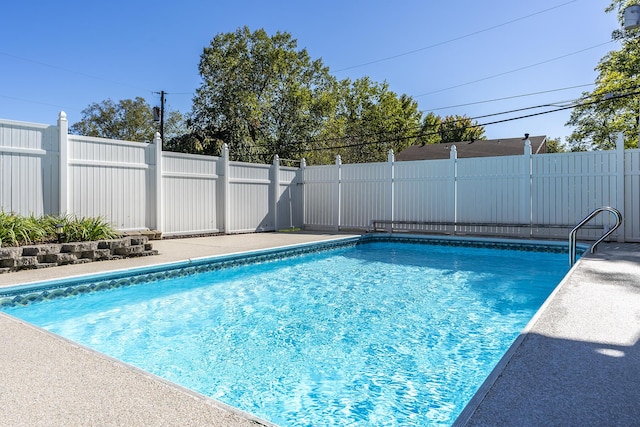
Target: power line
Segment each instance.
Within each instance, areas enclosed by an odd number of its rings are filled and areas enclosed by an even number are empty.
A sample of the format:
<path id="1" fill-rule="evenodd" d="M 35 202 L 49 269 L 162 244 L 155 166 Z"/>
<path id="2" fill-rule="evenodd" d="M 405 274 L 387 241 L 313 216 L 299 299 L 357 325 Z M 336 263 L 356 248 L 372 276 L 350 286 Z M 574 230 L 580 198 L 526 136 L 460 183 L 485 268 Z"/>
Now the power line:
<path id="1" fill-rule="evenodd" d="M 568 102 L 572 102 L 571 108 L 575 107 L 576 99 L 558 101 L 532 106 L 515 109 L 472 117 L 464 117 L 447 122 L 453 124 L 463 121 L 470 121 L 497 116 L 546 107 L 560 107 L 556 104 L 563 104 Z M 381 131 L 363 134 L 326 138 L 311 138 L 306 141 L 310 142 L 322 142 L 346 140 L 354 138 L 363 138 L 388 134 L 390 131 Z M 519 95 L 491 100 L 459 105 L 461 106 L 477 104 L 499 100 L 516 98 L 533 95 L 548 93 L 582 87 L 591 86 L 595 84 L 591 84 L 577 85 L 569 87 L 538 92 L 529 94 Z M 636 90 L 639 86 L 633 86 L 628 88 L 623 88 L 620 90 Z M 415 130 L 422 128 L 420 125 L 412 128 Z M 476 125 L 473 127 L 484 126 L 482 125 Z M 442 107 L 441 109 L 454 107 Z M 589 95 L 590 98 L 596 95 Z M 560 106 L 561 109 L 566 106 Z"/>
<path id="2" fill-rule="evenodd" d="M 538 116 L 557 112 L 578 107 L 591 105 L 610 101 L 616 99 L 620 99 L 640 94 L 640 92 L 634 92 L 610 96 L 604 99 L 599 99 L 561 107 L 551 110 L 535 113 L 489 122 L 467 126 L 463 129 L 482 127 Z M 438 135 L 438 131 L 434 131 L 430 132 L 422 132 L 415 134 L 386 140 L 369 142 L 365 142 L 350 144 L 345 144 L 340 146 L 308 148 L 304 151 L 313 151 L 330 150 L 359 147 L 376 144 L 381 144 L 400 141 L 428 136 Z"/>
<path id="3" fill-rule="evenodd" d="M 30 62 L 42 66 L 47 67 L 74 74 L 93 79 L 104 81 L 111 83 L 129 87 L 142 91 L 147 92 L 153 92 L 150 90 L 144 89 L 133 85 L 101 77 L 69 69 L 55 65 L 50 64 L 35 60 L 11 54 L 4 52 L 0 52 L 0 55 L 2 55 L 21 60 L 26 62 Z"/>
<path id="4" fill-rule="evenodd" d="M 548 107 L 558 107 L 554 104 L 562 104 L 568 102 L 575 104 L 576 100 L 566 100 L 564 101 L 560 101 L 532 106 L 515 109 L 473 117 L 469 117 L 463 116 L 458 119 L 447 121 L 447 124 L 453 124 L 465 121 L 472 121 L 485 118 L 509 114 L 524 111 Z M 322 142 L 346 140 L 354 138 L 364 138 L 383 135 L 390 133 L 390 131 L 380 131 L 378 132 L 372 132 L 363 134 L 351 135 L 347 135 L 338 137 L 326 138 L 311 138 L 306 141 L 308 142 Z M 422 128 L 422 124 L 414 127 L 411 129 L 405 129 L 405 131 L 414 131 Z M 483 125 L 475 125 L 467 127 L 478 127 Z"/>
<path id="5" fill-rule="evenodd" d="M 63 109 L 64 107 L 60 106 L 60 105 L 43 102 L 40 101 L 30 100 L 22 98 L 14 97 L 0 94 L 0 97 L 19 101 L 29 103 L 44 105 Z"/>
<path id="6" fill-rule="evenodd" d="M 387 61 L 419 52 L 437 47 L 457 41 L 499 28 L 538 15 L 548 12 L 578 1 L 580 0 L 573 0 L 534 13 L 499 24 L 460 36 L 441 42 L 402 53 L 364 63 L 335 70 L 334 72 L 341 72 L 374 64 Z"/>
<path id="7" fill-rule="evenodd" d="M 488 122 L 466 126 L 461 129 L 466 129 L 482 127 L 544 115 L 579 107 L 592 105 L 633 96 L 640 95 L 640 91 L 629 92 L 618 95 L 610 95 L 603 98 L 580 102 L 576 101 L 571 105 L 567 105 L 550 110 L 534 113 Z M 311 152 L 329 150 L 335 150 L 360 147 L 377 144 L 383 144 L 428 136 L 439 135 L 439 131 L 432 131 L 428 132 L 420 132 L 410 135 L 383 140 L 354 143 L 327 147 L 311 147 L 301 150 L 304 152 Z M 354 135 L 343 137 L 320 139 L 310 139 L 306 142 L 324 142 L 340 140 L 384 134 L 386 132 L 379 132 L 377 133 Z M 523 108 L 500 113 L 495 113 L 468 119 L 473 120 L 479 118 L 488 117 L 537 108 L 553 106 L 553 104 L 542 105 Z M 265 147 L 254 146 L 249 148 L 253 153 L 259 155 L 274 154 L 272 151 Z M 640 86 L 634 86 L 627 89 L 632 89 L 637 90 Z M 592 98 L 596 95 L 590 95 L 584 99 Z"/>
<path id="8" fill-rule="evenodd" d="M 545 64 L 574 55 L 615 42 L 611 40 L 606 42 L 577 51 L 576 51 L 547 60 L 514 69 L 479 79 L 464 83 L 433 91 L 413 96 L 415 98 L 434 94 L 469 85 L 477 83 L 523 70 Z"/>
<path id="9" fill-rule="evenodd" d="M 578 88 L 586 87 L 595 85 L 595 83 L 589 83 L 591 84 L 586 84 L 567 87 L 536 92 L 525 94 L 515 95 L 506 97 L 490 99 L 490 100 L 479 101 L 462 104 L 455 105 L 444 107 L 432 108 L 428 110 L 432 112 L 447 109 L 456 108 L 487 103 L 500 101 L 519 98 L 537 95 L 555 92 L 573 89 Z M 424 113 L 428 109 L 420 111 Z"/>
<path id="10" fill-rule="evenodd" d="M 0 52 L 0 54 L 5 56 L 46 67 L 66 72 L 97 80 L 99 80 L 115 84 L 132 88 L 140 91 L 154 93 L 158 93 L 151 90 L 142 88 L 135 85 L 98 76 L 54 65 L 40 61 L 11 54 L 4 52 Z M 179 92 L 165 92 L 165 94 L 178 95 L 193 95 L 194 91 L 183 91 Z"/>

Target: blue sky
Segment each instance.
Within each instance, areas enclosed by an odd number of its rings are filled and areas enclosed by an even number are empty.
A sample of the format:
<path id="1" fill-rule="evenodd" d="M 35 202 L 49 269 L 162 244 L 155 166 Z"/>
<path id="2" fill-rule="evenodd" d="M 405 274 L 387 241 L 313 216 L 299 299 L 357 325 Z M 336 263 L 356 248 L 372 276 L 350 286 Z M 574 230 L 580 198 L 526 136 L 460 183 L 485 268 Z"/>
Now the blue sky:
<path id="1" fill-rule="evenodd" d="M 352 0 L 314 2 L 237 0 L 227 1 L 183 0 L 179 2 L 137 0 L 102 2 L 81 1 L 51 2 L 24 0 L 3 4 L 3 24 L 0 29 L 0 119 L 55 124 L 59 111 L 65 110 L 71 124 L 81 119 L 81 111 L 93 102 L 144 97 L 152 105 L 159 105 L 159 90 L 165 90 L 168 107 L 186 113 L 190 110 L 192 95 L 201 82 L 197 67 L 202 51 L 217 33 L 231 32 L 245 25 L 252 30 L 263 28 L 271 35 L 278 31 L 288 31 L 314 59 L 321 58 L 336 77 L 356 79 L 367 75 L 376 82 L 386 81 L 394 92 L 415 97 L 421 111 L 442 115 L 463 114 L 472 118 L 548 104 L 560 106 L 593 88 L 596 64 L 609 51 L 619 49 L 619 44 L 611 41 L 611 32 L 619 26 L 615 14 L 604 12 L 609 0 L 543 0 L 527 2 L 509 0 L 440 2 L 421 0 L 399 0 L 392 2 Z M 571 110 L 486 126 L 487 138 L 517 137 L 526 133 L 566 138 L 572 131 L 564 126 Z M 556 108 L 551 106 L 476 119 L 482 124 Z"/>

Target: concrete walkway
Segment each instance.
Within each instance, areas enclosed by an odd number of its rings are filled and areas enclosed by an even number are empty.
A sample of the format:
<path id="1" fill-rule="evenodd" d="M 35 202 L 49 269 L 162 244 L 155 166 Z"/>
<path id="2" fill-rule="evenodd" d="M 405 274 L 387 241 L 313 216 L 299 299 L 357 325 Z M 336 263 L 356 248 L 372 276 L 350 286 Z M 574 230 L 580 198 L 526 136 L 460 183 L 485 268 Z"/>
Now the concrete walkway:
<path id="1" fill-rule="evenodd" d="M 456 424 L 469 426 L 638 425 L 640 418 L 640 303 L 640 244 L 601 244 L 597 253 L 582 258 L 534 319 L 459 418 Z M 5 425 L 134 425 L 138 426 L 175 425 L 255 426 L 267 423 L 42 330 L 0 313 L 0 424 Z M 84 264 L 0 275 L 0 287 L 43 280 L 158 264 L 215 255 L 329 239 L 346 235 L 298 233 L 263 233 L 175 240 L 154 241 L 154 249 L 161 251 L 159 256 Z"/>

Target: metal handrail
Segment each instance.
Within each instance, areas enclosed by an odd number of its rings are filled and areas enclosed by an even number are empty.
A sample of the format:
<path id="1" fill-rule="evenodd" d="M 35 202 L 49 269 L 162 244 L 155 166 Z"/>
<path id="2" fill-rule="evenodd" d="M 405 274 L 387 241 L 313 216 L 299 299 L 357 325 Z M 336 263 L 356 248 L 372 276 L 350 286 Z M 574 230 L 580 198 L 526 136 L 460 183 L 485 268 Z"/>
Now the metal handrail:
<path id="1" fill-rule="evenodd" d="M 599 213 L 606 211 L 613 213 L 616 217 L 616 223 L 614 227 L 609 230 L 592 245 L 590 249 L 591 254 L 595 252 L 597 245 L 605 239 L 617 229 L 622 223 L 623 218 L 621 213 L 617 209 L 607 206 L 596 209 L 588 215 L 569 232 L 569 264 L 571 268 L 576 261 L 576 234 L 578 230 Z"/>

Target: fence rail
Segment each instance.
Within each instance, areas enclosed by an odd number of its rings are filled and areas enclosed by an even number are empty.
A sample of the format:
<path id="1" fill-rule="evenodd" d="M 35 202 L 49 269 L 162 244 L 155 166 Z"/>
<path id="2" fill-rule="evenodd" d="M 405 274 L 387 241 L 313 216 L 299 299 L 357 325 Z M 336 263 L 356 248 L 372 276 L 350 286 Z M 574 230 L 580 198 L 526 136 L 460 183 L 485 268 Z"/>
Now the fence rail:
<path id="1" fill-rule="evenodd" d="M 524 145 L 522 156 L 458 159 L 454 146 L 449 159 L 397 162 L 390 151 L 387 162 L 343 165 L 338 156 L 334 165 L 306 166 L 303 159 L 299 168 L 281 166 L 277 155 L 271 165 L 231 162 L 226 146 L 220 157 L 163 152 L 158 136 L 151 144 L 69 135 L 67 117 L 61 112 L 57 126 L 1 120 L 0 125 L 0 209 L 30 215 L 66 213 L 81 216 L 102 216 L 121 229 L 157 228 L 166 235 L 266 231 L 298 227 L 320 230 L 370 230 L 378 220 L 376 227 L 401 226 L 408 231 L 451 233 L 476 233 L 530 237 L 567 238 L 566 227 L 577 223 L 588 213 L 602 206 L 613 206 L 623 213 L 624 221 L 617 233 L 618 240 L 640 241 L 640 149 L 625 150 L 621 135 L 615 150 L 583 153 L 531 154 L 530 146 Z M 596 218 L 590 227 L 581 231 L 580 238 L 596 239 L 609 224 L 607 218 Z"/>

